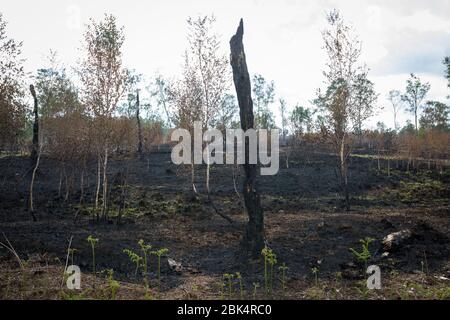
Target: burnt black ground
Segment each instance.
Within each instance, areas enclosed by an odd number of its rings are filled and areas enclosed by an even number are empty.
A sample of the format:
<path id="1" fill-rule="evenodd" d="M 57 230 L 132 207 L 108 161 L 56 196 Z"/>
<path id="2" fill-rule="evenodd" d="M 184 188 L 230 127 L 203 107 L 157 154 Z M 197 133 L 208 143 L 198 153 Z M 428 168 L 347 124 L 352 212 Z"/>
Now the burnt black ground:
<path id="1" fill-rule="evenodd" d="M 74 188 L 67 201 L 58 196 L 59 166 L 55 160 L 43 157 L 36 179 L 35 204 L 39 221 L 33 224 L 26 209 L 29 178 L 29 160 L 22 157 L 4 157 L 0 159 L 0 228 L 23 259 L 45 253 L 55 261 L 64 261 L 69 238 L 73 235 L 73 247 L 77 249 L 74 260 L 86 273 L 91 270 L 91 251 L 86 239 L 90 234 L 100 239 L 97 249 L 97 270 L 113 268 L 118 279 L 134 282 L 141 281 L 134 274 L 134 267 L 122 250 L 127 247 L 138 251 L 137 240 L 143 239 L 157 248 L 165 247 L 169 249 L 168 256 L 182 263 L 184 270 L 180 275 L 171 271 L 164 261 L 162 265 L 163 287 L 167 290 L 175 289 L 183 283 L 186 277 L 209 276 L 220 279 L 224 273 L 241 272 L 249 285 L 262 277 L 262 261 L 242 262 L 239 252 L 239 245 L 246 219 L 242 206 L 234 190 L 231 166 L 213 166 L 211 175 L 212 197 L 218 208 L 236 221 L 235 225 L 231 225 L 220 217 L 209 207 L 190 199 L 190 172 L 188 167 L 178 167 L 172 164 L 168 153 L 154 153 L 142 160 L 132 157 L 116 157 L 110 162 L 109 175 L 113 179 L 118 172 L 128 170 L 127 208 L 131 209 L 119 227 L 112 216 L 111 221 L 98 224 L 83 209 L 75 223 L 73 217 L 78 208 L 79 190 Z M 370 237 L 377 239 L 371 246 L 375 261 L 386 272 L 414 273 L 421 269 L 421 261 L 426 260 L 430 271 L 450 275 L 450 242 L 448 237 L 450 227 L 448 194 L 439 199 L 421 200 L 411 204 L 393 200 L 384 190 L 398 186 L 400 181 L 418 180 L 412 175 L 394 169 L 391 177 L 377 171 L 376 161 L 359 157 L 353 158 L 350 167 L 350 182 L 353 207 L 351 213 L 343 212 L 336 178 L 335 157 L 324 154 L 310 154 L 306 157 L 292 155 L 289 169 L 284 168 L 284 158 L 279 162 L 282 167 L 278 175 L 260 177 L 259 184 L 266 217 L 266 234 L 269 245 L 277 255 L 279 263 L 285 262 L 289 268 L 290 280 L 302 279 L 311 277 L 310 269 L 320 260 L 320 277 L 332 278 L 353 260 L 349 247 L 359 249 L 359 239 Z M 414 230 L 414 237 L 386 259 L 381 259 L 381 239 L 387 234 L 407 228 Z M 91 205 L 95 184 L 95 160 L 89 166 L 87 205 Z M 197 185 L 200 193 L 204 192 L 204 166 L 197 167 Z M 448 175 L 429 174 L 442 180 L 448 191 Z M 157 261 L 152 257 L 150 269 L 154 278 Z M 6 250 L 0 250 L 0 259 L 11 259 Z M 242 169 L 237 184 L 240 189 L 242 182 Z M 79 182 L 76 176 L 74 185 L 78 187 Z"/>

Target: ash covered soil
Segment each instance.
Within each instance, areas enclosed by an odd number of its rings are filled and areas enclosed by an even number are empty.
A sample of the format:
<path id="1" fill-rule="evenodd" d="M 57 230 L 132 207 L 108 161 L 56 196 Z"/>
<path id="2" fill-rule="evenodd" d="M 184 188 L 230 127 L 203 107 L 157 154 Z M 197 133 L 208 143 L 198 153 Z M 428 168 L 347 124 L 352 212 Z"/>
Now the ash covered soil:
<path id="1" fill-rule="evenodd" d="M 218 210 L 236 221 L 231 224 L 215 213 L 211 205 L 192 198 L 190 182 L 190 168 L 171 164 L 169 153 L 154 153 L 142 159 L 117 156 L 110 161 L 111 206 L 108 221 L 95 222 L 91 211 L 96 183 L 96 161 L 90 162 L 85 180 L 85 202 L 80 206 L 79 171 L 69 166 L 62 172 L 57 161 L 43 157 L 36 178 L 34 202 L 38 222 L 33 222 L 27 209 L 30 174 L 30 160 L 24 157 L 12 156 L 0 158 L 0 234 L 0 242 L 5 243 L 7 238 L 25 264 L 24 271 L 7 249 L 0 248 L 0 298 L 56 298 L 108 298 L 108 289 L 99 292 L 98 288 L 108 288 L 107 276 L 102 273 L 92 275 L 91 246 L 86 240 L 89 235 L 99 239 L 96 249 L 96 270 L 113 269 L 115 278 L 121 282 L 117 297 L 122 299 L 153 297 L 165 299 L 228 298 L 229 293 L 222 275 L 241 272 L 245 297 L 264 298 L 264 264 L 262 259 L 245 260 L 238 252 L 246 220 L 242 202 L 234 189 L 232 166 L 213 166 L 211 174 L 212 199 Z M 310 154 L 307 158 L 300 153 L 290 155 L 289 169 L 282 156 L 278 175 L 259 177 L 259 189 L 265 214 L 267 243 L 277 256 L 271 299 L 348 299 L 359 298 L 450 299 L 450 200 L 450 175 L 447 170 L 440 174 L 424 166 L 416 171 L 407 172 L 403 163 L 392 163 L 389 177 L 383 162 L 379 171 L 376 160 L 364 157 L 353 157 L 349 168 L 352 211 L 345 212 L 340 197 L 334 156 L 325 154 Z M 168 252 L 161 260 L 161 284 L 157 280 L 157 259 L 152 255 L 149 260 L 150 295 L 146 295 L 142 283 L 142 277 L 123 250 L 128 248 L 140 252 L 137 243 L 141 238 L 155 249 L 168 248 Z M 365 290 L 365 280 L 362 267 L 348 248 L 360 249 L 359 240 L 369 237 L 375 239 L 370 245 L 371 259 L 368 263 L 380 266 L 382 274 L 382 290 Z M 82 291 L 75 295 L 61 286 L 62 271 L 65 265 L 68 242 L 72 238 L 74 264 L 79 265 L 83 273 Z M 120 186 L 114 181 L 120 172 L 127 172 L 126 201 L 121 225 L 117 224 L 117 208 Z M 389 234 L 408 229 L 412 235 L 388 251 L 383 248 L 382 239 Z M 204 195 L 205 167 L 197 166 L 196 177 L 199 193 Z M 244 172 L 241 168 L 236 173 L 236 187 L 240 192 Z M 174 270 L 167 262 L 168 257 L 181 265 L 181 270 Z M 284 263 L 288 268 L 283 282 L 279 267 Z M 232 297 L 240 297 L 237 281 L 234 283 Z M 254 282 L 259 284 L 256 292 Z"/>

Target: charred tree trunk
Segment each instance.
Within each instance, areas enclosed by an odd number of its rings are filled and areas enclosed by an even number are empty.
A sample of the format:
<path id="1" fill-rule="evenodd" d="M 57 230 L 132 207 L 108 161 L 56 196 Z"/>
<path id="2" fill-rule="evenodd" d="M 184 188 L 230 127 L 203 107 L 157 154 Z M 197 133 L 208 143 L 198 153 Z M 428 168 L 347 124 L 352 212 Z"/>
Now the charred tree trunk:
<path id="1" fill-rule="evenodd" d="M 389 178 L 391 174 L 390 173 L 390 166 L 391 168 L 390 163 L 390 159 L 388 156 L 387 161 L 387 168 L 388 172 L 387 173 Z"/>
<path id="2" fill-rule="evenodd" d="M 83 169 L 81 170 L 80 179 L 80 200 L 79 202 L 81 206 L 84 202 L 84 176 L 86 168 L 85 164 L 84 166 L 83 164 Z"/>
<path id="3" fill-rule="evenodd" d="M 348 185 L 348 155 L 346 149 L 346 143 L 345 136 L 341 138 L 340 147 L 340 167 L 341 181 L 342 191 L 344 196 L 345 206 L 347 212 L 350 211 L 350 203 Z"/>
<path id="4" fill-rule="evenodd" d="M 35 166 L 34 167 L 31 178 L 29 196 L 29 210 L 33 221 L 37 223 L 37 218 L 35 214 L 34 199 L 33 190 L 34 192 L 34 185 L 37 171 L 39 166 L 41 154 L 41 149 L 37 150 Z"/>
<path id="5" fill-rule="evenodd" d="M 247 224 L 243 240 L 243 247 L 246 251 L 254 256 L 259 256 L 265 244 L 264 233 L 264 217 L 259 195 L 256 188 L 257 182 L 257 165 L 249 164 L 249 142 L 246 138 L 245 143 L 245 160 L 244 169 L 246 175 L 243 188 L 243 194 L 249 220 Z M 244 49 L 242 41 L 243 35 L 243 20 L 241 19 L 236 34 L 230 39 L 231 57 L 231 63 L 233 71 L 233 78 L 239 103 L 241 128 L 245 131 L 254 127 L 253 102 L 251 96 L 251 86 L 250 79 L 247 67 Z"/>
<path id="6" fill-rule="evenodd" d="M 379 174 L 381 170 L 380 161 L 380 150 L 381 149 L 377 148 L 377 171 Z"/>
<path id="7" fill-rule="evenodd" d="M 124 171 L 119 173 L 116 181 L 115 184 L 118 184 L 120 191 L 119 199 L 118 212 L 117 220 L 116 222 L 117 226 L 120 226 L 122 222 L 122 218 L 126 203 L 126 193 L 128 177 L 128 166 Z"/>
<path id="8" fill-rule="evenodd" d="M 37 155 L 39 147 L 39 123 L 38 106 L 38 102 L 36 93 L 35 89 L 33 85 L 30 85 L 30 90 L 31 94 L 33 97 L 34 104 L 33 111 L 34 116 L 33 131 L 32 145 L 31 156 L 32 162 L 35 163 L 37 159 Z"/>
<path id="9" fill-rule="evenodd" d="M 142 133 L 140 117 L 140 106 L 139 91 L 137 91 L 136 100 L 136 115 L 138 131 L 138 154 L 141 158 L 142 156 Z"/>

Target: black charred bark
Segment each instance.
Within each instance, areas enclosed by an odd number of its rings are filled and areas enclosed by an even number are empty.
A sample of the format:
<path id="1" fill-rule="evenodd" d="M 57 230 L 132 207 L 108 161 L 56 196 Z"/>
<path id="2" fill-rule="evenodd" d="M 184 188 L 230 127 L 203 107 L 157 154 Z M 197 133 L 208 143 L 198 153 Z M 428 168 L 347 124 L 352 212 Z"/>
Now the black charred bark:
<path id="1" fill-rule="evenodd" d="M 34 105 L 33 110 L 34 117 L 33 130 L 32 144 L 31 153 L 31 159 L 33 163 L 35 163 L 37 159 L 37 155 L 39 147 L 39 124 L 38 105 L 38 101 L 34 86 L 30 84 L 30 91 L 33 98 Z"/>
<path id="2" fill-rule="evenodd" d="M 242 244 L 244 249 L 253 256 L 259 256 L 265 244 L 264 237 L 264 217 L 259 195 L 257 191 L 257 165 L 253 164 L 249 164 L 249 142 L 247 138 L 245 141 L 245 162 L 244 166 L 245 174 L 245 178 L 243 190 L 245 205 L 249 219 L 246 228 Z M 253 102 L 251 96 L 251 84 L 246 62 L 245 54 L 242 40 L 243 36 L 243 20 L 241 19 L 236 34 L 230 39 L 231 57 L 231 63 L 233 71 L 233 78 L 236 90 L 240 111 L 240 116 L 241 128 L 245 131 L 254 127 Z"/>

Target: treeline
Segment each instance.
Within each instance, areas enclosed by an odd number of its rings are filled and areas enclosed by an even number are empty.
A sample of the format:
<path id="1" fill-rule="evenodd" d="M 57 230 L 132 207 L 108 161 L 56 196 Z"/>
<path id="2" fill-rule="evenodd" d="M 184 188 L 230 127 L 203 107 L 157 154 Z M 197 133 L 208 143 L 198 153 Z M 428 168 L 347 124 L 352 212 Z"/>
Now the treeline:
<path id="1" fill-rule="evenodd" d="M 124 29 L 118 25 L 116 17 L 106 14 L 101 21 L 91 20 L 86 27 L 78 64 L 69 68 L 62 66 L 54 52 L 50 53 L 47 65 L 30 76 L 23 68 L 22 43 L 7 36 L 7 24 L 0 12 L 0 152 L 31 153 L 34 167 L 40 154 L 58 159 L 62 173 L 68 167 L 77 168 L 81 175 L 81 182 L 88 162 L 96 162 L 97 172 L 95 207 L 99 212 L 98 217 L 107 215 L 108 161 L 112 154 L 122 153 L 143 155 L 151 151 L 152 145 L 164 143 L 171 128 L 179 127 L 192 130 L 194 121 L 201 121 L 204 128 L 216 128 L 221 129 L 239 127 L 237 100 L 232 92 L 232 79 L 228 53 L 223 52 L 220 35 L 215 33 L 215 16 L 202 16 L 187 19 L 187 44 L 182 72 L 176 79 L 169 79 L 161 75 L 147 77 L 123 64 Z M 361 43 L 354 30 L 347 25 L 338 11 L 334 10 L 327 15 L 328 27 L 321 33 L 328 60 L 323 72 L 326 86 L 318 90 L 310 108 L 299 105 L 290 108 L 282 97 L 276 99 L 275 84 L 257 73 L 251 78 L 256 128 L 276 128 L 274 108 L 278 109 L 281 118 L 280 125 L 282 144 L 289 146 L 299 145 L 308 140 L 331 147 L 331 151 L 338 155 L 342 189 L 349 209 L 347 181 L 348 161 L 352 152 L 363 147 L 373 151 L 380 157 L 407 159 L 408 169 L 415 168 L 419 159 L 426 159 L 441 169 L 439 161 L 448 157 L 450 144 L 449 106 L 444 102 L 426 100 L 431 85 L 423 82 L 414 73 L 407 79 L 404 91 L 392 90 L 388 96 L 393 114 L 394 128 L 388 130 L 383 123 L 379 123 L 376 130 L 364 130 L 367 120 L 378 112 L 380 106 L 374 84 L 369 78 L 369 70 L 361 60 Z M 398 114 L 405 111 L 414 115 L 414 123 L 409 122 L 402 128 L 398 122 Z M 450 57 L 443 60 L 450 88 Z M 208 164 L 206 186 L 209 194 L 209 166 Z M 192 184 L 195 188 L 195 172 L 192 164 Z"/>
<path id="2" fill-rule="evenodd" d="M 79 65 L 67 68 L 59 64 L 57 54 L 51 51 L 48 58 L 48 65 L 30 76 L 23 68 L 24 57 L 21 52 L 22 43 L 8 37 L 6 22 L 0 12 L 0 67 L 1 74 L 0 149 L 6 151 L 24 151 L 29 148 L 32 135 L 33 112 L 27 82 L 33 83 L 37 94 L 39 118 L 42 123 L 42 136 L 49 141 L 56 141 L 50 135 L 66 136 L 70 140 L 70 134 L 77 136 L 88 127 L 87 121 L 96 122 L 105 117 L 117 122 L 114 126 L 113 138 L 115 149 L 120 151 L 138 147 L 140 137 L 136 123 L 141 119 L 143 129 L 154 126 L 167 129 L 179 126 L 190 127 L 194 119 L 202 121 L 205 127 L 216 127 L 220 129 L 238 126 L 238 110 L 236 98 L 231 92 L 231 74 L 227 54 L 221 52 L 220 36 L 214 30 L 215 17 L 211 16 L 189 18 L 187 23 L 188 39 L 184 57 L 183 74 L 176 79 L 168 79 L 159 74 L 149 78 L 125 67 L 122 62 L 122 50 L 125 39 L 122 27 L 118 26 L 115 16 L 106 15 L 102 21 L 91 20 L 86 27 Z M 331 62 L 325 76 L 330 85 L 324 90 L 319 89 L 311 107 L 306 108 L 298 104 L 290 108 L 282 97 L 276 99 L 275 84 L 256 73 L 252 78 L 252 89 L 255 108 L 255 123 L 258 128 L 276 128 L 274 110 L 278 109 L 281 118 L 280 127 L 283 138 L 309 132 L 318 132 L 325 127 L 331 110 L 327 105 L 338 91 L 347 96 L 348 114 L 342 113 L 351 132 L 360 135 L 370 131 L 363 130 L 364 122 L 376 113 L 379 106 L 373 84 L 368 78 L 368 69 L 359 61 L 361 43 L 352 29 L 347 26 L 337 11 L 333 11 L 328 17 L 330 28 L 323 32 L 325 47 L 330 60 L 340 58 L 341 67 Z M 449 131 L 449 106 L 444 102 L 425 100 L 431 85 L 422 81 L 412 73 L 403 91 L 393 90 L 388 95 L 392 111 L 395 132 Z M 407 123 L 402 129 L 397 120 L 398 114 L 405 111 L 414 115 L 414 123 Z M 142 133 L 142 140 L 150 144 L 154 137 L 153 129 Z M 443 59 L 445 74 L 450 83 L 450 57 Z M 343 49 L 338 58 L 332 40 L 342 41 Z M 73 125 L 73 130 L 64 130 L 64 119 Z M 341 30 L 348 38 L 334 36 L 333 31 Z M 84 121 L 87 127 L 76 129 Z M 339 70 L 346 70 L 347 74 L 339 74 Z"/>

